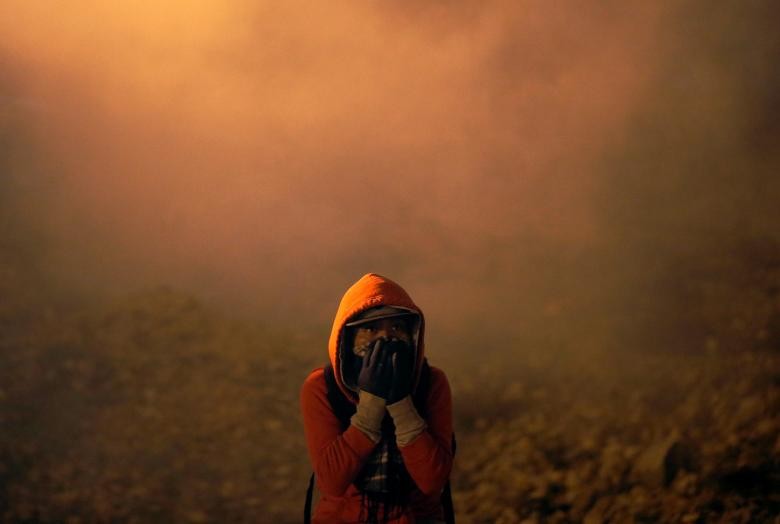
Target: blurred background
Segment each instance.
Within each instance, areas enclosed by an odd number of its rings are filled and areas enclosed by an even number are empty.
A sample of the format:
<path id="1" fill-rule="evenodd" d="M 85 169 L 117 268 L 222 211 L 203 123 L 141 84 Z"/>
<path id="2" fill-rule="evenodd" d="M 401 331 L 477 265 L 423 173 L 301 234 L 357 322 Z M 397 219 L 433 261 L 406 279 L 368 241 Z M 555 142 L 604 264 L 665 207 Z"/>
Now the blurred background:
<path id="1" fill-rule="evenodd" d="M 245 2 L 53 2 L 7 0 L 0 5 L 0 520 L 12 522 L 299 522 L 310 469 L 298 407 L 299 388 L 309 371 L 324 362 L 330 325 L 343 291 L 366 272 L 379 272 L 402 284 L 426 313 L 428 358 L 450 377 L 459 447 L 452 479 L 459 522 L 767 522 L 780 511 L 780 92 L 778 5 L 768 0 L 624 2 Z"/>

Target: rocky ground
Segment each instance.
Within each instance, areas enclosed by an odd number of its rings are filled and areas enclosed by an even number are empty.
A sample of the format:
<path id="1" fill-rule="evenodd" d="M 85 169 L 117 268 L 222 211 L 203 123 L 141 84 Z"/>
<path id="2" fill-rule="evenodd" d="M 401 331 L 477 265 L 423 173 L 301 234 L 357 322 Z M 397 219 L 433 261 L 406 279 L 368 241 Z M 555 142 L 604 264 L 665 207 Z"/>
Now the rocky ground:
<path id="1" fill-rule="evenodd" d="M 529 388 L 521 380 L 495 390 L 506 417 L 479 416 L 462 426 L 462 452 L 457 459 L 455 501 L 463 522 L 773 522 L 780 509 L 780 359 L 777 354 L 724 354 L 712 352 L 697 356 L 632 357 L 625 362 L 613 362 L 562 373 L 554 381 Z"/>
<path id="2" fill-rule="evenodd" d="M 96 310 L 65 313 L 51 311 L 6 318 L 0 337 L 0 522 L 299 522 L 310 470 L 298 410 L 298 391 L 304 377 L 321 359 L 316 348 L 298 352 L 297 348 L 318 343 L 226 318 L 184 295 L 161 289 Z M 458 451 L 453 477 L 454 499 L 459 523 L 568 522 L 780 522 L 780 352 L 765 349 L 747 351 L 710 340 L 704 349 L 687 354 L 595 353 L 568 358 L 532 357 L 520 351 L 483 356 L 480 363 L 443 359 L 454 393 Z"/>

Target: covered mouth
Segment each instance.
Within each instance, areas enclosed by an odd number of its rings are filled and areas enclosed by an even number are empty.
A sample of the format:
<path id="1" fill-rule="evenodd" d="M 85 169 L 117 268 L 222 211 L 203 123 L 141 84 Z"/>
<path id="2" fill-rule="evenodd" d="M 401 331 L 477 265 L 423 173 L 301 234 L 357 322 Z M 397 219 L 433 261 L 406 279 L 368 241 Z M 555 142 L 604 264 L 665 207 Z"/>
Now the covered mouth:
<path id="1" fill-rule="evenodd" d="M 399 352 L 404 351 L 412 351 L 413 355 L 411 362 L 416 362 L 417 352 L 415 345 L 410 342 L 397 339 L 388 340 L 384 339 L 378 339 L 362 346 L 356 350 L 348 350 L 342 352 L 341 365 L 342 381 L 351 391 L 358 392 L 357 377 L 363 364 L 363 360 L 368 350 L 382 340 L 384 340 L 382 347 L 385 351 L 389 351 L 391 354 L 390 358 L 393 366 L 396 366 L 396 358 Z"/>

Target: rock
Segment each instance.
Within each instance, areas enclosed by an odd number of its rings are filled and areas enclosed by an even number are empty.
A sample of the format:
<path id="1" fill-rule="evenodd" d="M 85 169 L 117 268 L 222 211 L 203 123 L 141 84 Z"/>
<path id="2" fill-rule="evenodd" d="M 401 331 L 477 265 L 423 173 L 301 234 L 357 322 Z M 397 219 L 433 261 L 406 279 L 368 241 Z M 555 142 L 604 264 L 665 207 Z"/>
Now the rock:
<path id="1" fill-rule="evenodd" d="M 563 524 L 567 522 L 566 514 L 562 511 L 557 511 L 550 516 L 545 520 L 549 524 Z"/>
<path id="2" fill-rule="evenodd" d="M 607 513 L 610 509 L 612 504 L 612 499 L 609 497 L 601 497 L 595 504 L 587 514 L 583 520 L 583 524 L 603 524 L 607 518 Z"/>
<path id="3" fill-rule="evenodd" d="M 534 487 L 528 496 L 532 500 L 540 500 L 545 498 L 548 493 L 549 489 L 548 485 L 544 479 L 537 479 L 535 483 Z"/>
<path id="4" fill-rule="evenodd" d="M 695 494 L 698 488 L 698 477 L 692 473 L 680 472 L 675 478 L 671 487 L 677 493 L 683 496 L 689 497 Z"/>
<path id="5" fill-rule="evenodd" d="M 738 427 L 753 423 L 762 418 L 765 410 L 765 404 L 763 399 L 758 395 L 754 395 L 744 399 L 740 403 L 736 413 L 734 415 L 734 422 L 737 428 Z"/>
<path id="6" fill-rule="evenodd" d="M 598 476 L 601 486 L 607 488 L 612 487 L 616 487 L 622 484 L 625 475 L 629 468 L 629 464 L 624 455 L 622 446 L 614 442 L 610 442 L 604 449 L 601 456 L 601 466 L 599 470 Z"/>
<path id="7" fill-rule="evenodd" d="M 571 505 L 569 512 L 571 519 L 575 521 L 581 521 L 593 503 L 596 497 L 595 491 L 592 488 L 584 487 L 579 490 L 569 495 L 569 501 Z"/>
<path id="8" fill-rule="evenodd" d="M 534 513 L 527 518 L 521 521 L 520 524 L 540 524 L 541 520 L 538 514 Z"/>
<path id="9" fill-rule="evenodd" d="M 778 429 L 780 426 L 777 419 L 769 418 L 764 418 L 757 423 L 753 428 L 751 437 L 757 440 L 767 438 L 771 438 L 778 434 Z"/>
<path id="10" fill-rule="evenodd" d="M 695 466 L 695 453 L 691 444 L 685 441 L 676 432 L 665 439 L 651 445 L 641 452 L 635 461 L 630 476 L 631 480 L 641 483 L 649 487 L 657 487 L 668 486 L 680 470 L 693 470 Z"/>
<path id="11" fill-rule="evenodd" d="M 496 520 L 496 524 L 516 524 L 520 522 L 520 518 L 515 510 L 511 508 L 505 508 Z"/>
<path id="12" fill-rule="evenodd" d="M 650 496 L 648 490 L 644 486 L 638 485 L 633 487 L 629 493 L 631 507 L 638 513 L 644 512 L 650 505 Z"/>
<path id="13" fill-rule="evenodd" d="M 511 481 L 508 483 L 508 487 L 512 493 L 519 494 L 524 494 L 534 490 L 535 484 L 532 477 L 527 474 L 523 471 L 516 471 L 509 476 Z"/>
<path id="14" fill-rule="evenodd" d="M 475 492 L 476 496 L 481 500 L 494 500 L 499 492 L 499 489 L 497 485 L 491 482 L 482 482 L 477 485 Z"/>

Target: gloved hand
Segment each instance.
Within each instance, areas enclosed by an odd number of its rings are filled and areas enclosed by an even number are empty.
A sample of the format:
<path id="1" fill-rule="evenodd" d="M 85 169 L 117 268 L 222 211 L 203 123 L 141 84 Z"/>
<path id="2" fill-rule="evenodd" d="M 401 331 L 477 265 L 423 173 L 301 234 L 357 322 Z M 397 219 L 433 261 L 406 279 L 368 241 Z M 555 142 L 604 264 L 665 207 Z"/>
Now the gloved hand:
<path id="1" fill-rule="evenodd" d="M 385 351 L 384 344 L 387 342 L 383 339 L 378 339 L 368 350 L 363 358 L 362 366 L 357 381 L 359 389 L 366 391 L 374 395 L 387 400 L 393 383 L 393 369 L 391 360 L 392 352 Z"/>
<path id="2" fill-rule="evenodd" d="M 392 341 L 387 349 L 392 351 L 393 380 L 389 396 L 387 400 L 390 405 L 402 399 L 411 393 L 415 362 L 414 361 L 414 351 L 410 345 L 401 341 Z"/>

